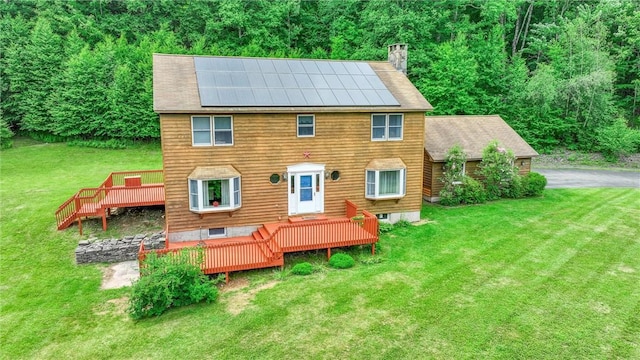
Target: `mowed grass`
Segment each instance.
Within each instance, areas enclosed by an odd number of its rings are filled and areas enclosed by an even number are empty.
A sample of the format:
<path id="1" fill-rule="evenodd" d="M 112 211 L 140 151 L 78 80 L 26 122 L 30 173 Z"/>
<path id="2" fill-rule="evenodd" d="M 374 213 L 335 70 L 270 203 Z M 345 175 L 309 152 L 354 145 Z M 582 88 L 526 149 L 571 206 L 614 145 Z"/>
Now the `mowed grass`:
<path id="1" fill-rule="evenodd" d="M 161 168 L 160 150 L 152 147 L 112 151 L 66 147 L 58 144 L 24 146 L 0 153 L 1 236 L 0 261 L 0 354 L 2 358 L 97 359 L 115 358 L 254 359 L 347 359 L 450 358 L 554 359 L 640 358 L 640 190 L 632 189 L 547 190 L 542 198 L 493 202 L 479 206 L 451 208 L 424 206 L 424 225 L 397 228 L 380 239 L 381 263 L 367 265 L 361 262 L 349 270 L 325 269 L 301 278 L 270 269 L 231 275 L 236 283 L 247 282 L 249 286 L 223 292 L 217 302 L 172 310 L 161 317 L 133 323 L 123 311 L 128 289 L 99 290 L 104 265 L 75 266 L 73 252 L 79 238 L 76 227 L 57 232 L 53 215 L 56 207 L 81 187 L 96 186 L 112 171 Z M 288 267 L 302 256 L 288 256 Z"/>

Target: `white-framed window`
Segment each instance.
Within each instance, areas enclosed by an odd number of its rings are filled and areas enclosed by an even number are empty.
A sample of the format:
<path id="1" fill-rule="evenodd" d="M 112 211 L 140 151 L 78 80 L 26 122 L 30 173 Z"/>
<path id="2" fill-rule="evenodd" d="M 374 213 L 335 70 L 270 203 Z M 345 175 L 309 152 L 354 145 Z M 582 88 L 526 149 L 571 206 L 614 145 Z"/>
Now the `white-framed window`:
<path id="1" fill-rule="evenodd" d="M 402 140 L 403 136 L 403 114 L 372 114 L 371 121 L 371 141 L 387 141 Z"/>
<path id="2" fill-rule="evenodd" d="M 233 177 L 235 178 L 201 180 L 189 179 L 190 210 L 194 212 L 205 212 L 228 211 L 236 209 L 241 207 L 241 192 L 240 177 Z"/>
<path id="3" fill-rule="evenodd" d="M 453 171 L 454 181 L 451 183 L 458 185 L 458 184 L 462 184 L 464 177 L 466 173 L 466 162 L 465 162 L 461 164 L 463 165 L 457 169 L 452 169 L 449 171 Z"/>
<path id="4" fill-rule="evenodd" d="M 192 116 L 191 120 L 192 130 L 192 146 L 228 146 L 233 145 L 233 118 L 229 115 L 223 116 Z"/>
<path id="5" fill-rule="evenodd" d="M 406 169 L 391 169 L 389 170 L 366 170 L 366 188 L 365 197 L 368 199 L 397 199 L 405 196 L 406 192 Z"/>
<path id="6" fill-rule="evenodd" d="M 192 128 L 192 144 L 195 146 L 212 146 L 211 127 L 211 117 L 207 116 L 192 116 L 191 120 Z"/>
<path id="7" fill-rule="evenodd" d="M 213 238 L 224 237 L 226 236 L 226 228 L 222 227 L 223 228 L 209 228 L 208 230 L 208 234 L 209 238 Z"/>
<path id="8" fill-rule="evenodd" d="M 297 115 L 297 137 L 315 137 L 315 115 Z"/>

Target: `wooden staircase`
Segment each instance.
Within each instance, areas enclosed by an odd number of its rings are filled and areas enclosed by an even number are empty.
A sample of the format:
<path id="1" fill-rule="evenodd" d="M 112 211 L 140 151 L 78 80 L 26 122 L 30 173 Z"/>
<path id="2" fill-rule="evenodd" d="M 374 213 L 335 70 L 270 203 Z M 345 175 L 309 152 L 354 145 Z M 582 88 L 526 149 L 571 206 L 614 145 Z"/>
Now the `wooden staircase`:
<path id="1" fill-rule="evenodd" d="M 160 250 L 146 250 L 142 243 L 139 252 L 139 259 L 142 267 L 147 254 L 154 252 L 160 256 L 175 253 L 183 250 L 190 251 L 204 251 L 204 258 L 200 266 L 205 274 L 225 273 L 228 282 L 229 272 L 278 266 L 284 267 L 284 253 L 322 249 L 327 249 L 327 257 L 330 257 L 332 248 L 368 244 L 372 244 L 372 253 L 375 253 L 375 244 L 378 240 L 378 222 L 376 216 L 363 210 L 360 219 L 356 219 L 357 209 L 353 203 L 346 201 L 348 217 L 330 218 L 320 215 L 311 217 L 291 218 L 288 222 L 266 223 L 261 226 L 249 236 L 229 238 L 167 243 L 167 248 Z"/>

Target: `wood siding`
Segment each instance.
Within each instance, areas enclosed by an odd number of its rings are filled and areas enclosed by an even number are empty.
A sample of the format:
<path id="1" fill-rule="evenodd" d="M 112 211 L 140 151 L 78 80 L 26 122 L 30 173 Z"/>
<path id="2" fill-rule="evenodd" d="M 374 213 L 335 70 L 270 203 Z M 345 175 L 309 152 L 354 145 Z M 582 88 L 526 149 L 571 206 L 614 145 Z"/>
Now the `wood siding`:
<path id="1" fill-rule="evenodd" d="M 442 189 L 444 185 L 441 180 L 443 173 L 442 169 L 444 162 L 432 162 L 426 152 L 425 153 L 424 157 L 425 167 L 424 173 L 425 175 L 424 182 L 425 192 L 430 192 L 430 197 L 437 197 Z M 481 161 L 467 161 L 465 167 L 465 174 L 472 177 L 477 180 L 482 181 L 483 177 L 477 174 Z M 531 158 L 519 158 L 515 161 L 515 165 L 519 169 L 518 173 L 523 176 L 530 172 L 531 166 Z M 426 170 L 428 167 L 431 171 Z M 429 177 L 426 176 L 430 173 Z"/>
<path id="2" fill-rule="evenodd" d="M 340 179 L 336 181 L 326 178 L 324 190 L 324 213 L 328 216 L 343 216 L 345 211 L 344 199 L 349 199 L 360 207 L 373 213 L 388 213 L 420 210 L 423 164 L 424 113 L 404 113 L 403 141 L 371 141 L 371 113 L 315 113 L 315 137 L 297 138 L 296 114 L 233 114 L 234 146 L 192 147 L 190 114 L 160 114 L 163 154 L 163 164 L 165 173 L 166 219 L 170 232 L 184 231 L 220 227 L 258 225 L 269 222 L 283 221 L 288 218 L 288 200 L 289 182 L 284 182 L 274 185 L 269 182 L 270 174 L 284 174 L 288 166 L 305 162 L 325 164 L 325 172 L 340 171 Z M 201 216 L 189 210 L 188 176 L 197 166 L 213 166 L 232 165 L 241 173 L 242 207 L 234 212 L 210 213 Z M 369 161 L 382 158 L 401 158 L 407 167 L 406 177 L 407 195 L 399 200 L 383 200 L 373 201 L 365 199 L 365 168 Z M 311 153 L 309 158 L 303 157 L 305 152 Z"/>

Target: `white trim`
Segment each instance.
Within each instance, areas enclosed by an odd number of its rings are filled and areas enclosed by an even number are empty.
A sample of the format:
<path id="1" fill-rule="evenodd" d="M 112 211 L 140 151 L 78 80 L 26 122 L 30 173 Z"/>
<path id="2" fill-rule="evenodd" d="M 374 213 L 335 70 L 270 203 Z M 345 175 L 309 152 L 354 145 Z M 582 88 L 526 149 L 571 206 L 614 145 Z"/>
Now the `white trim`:
<path id="1" fill-rule="evenodd" d="M 324 194 L 325 168 L 325 164 L 307 163 L 300 163 L 287 167 L 287 173 L 288 215 L 296 215 L 316 213 L 324 213 Z M 312 176 L 312 182 L 313 202 L 311 209 L 304 208 L 300 208 L 299 194 L 301 176 Z"/>
<path id="2" fill-rule="evenodd" d="M 234 144 L 234 135 L 233 116 L 231 115 L 215 115 L 214 117 L 213 115 L 212 128 L 212 139 L 214 146 L 233 146 Z M 215 126 L 215 122 L 216 118 L 229 118 L 230 120 L 230 129 L 223 129 L 219 131 L 226 131 L 230 130 L 231 136 L 231 143 L 225 143 L 217 144 L 215 138 L 216 131 Z"/>
<path id="3" fill-rule="evenodd" d="M 191 115 L 191 128 L 192 146 L 196 147 L 219 146 L 234 146 L 234 136 L 233 115 Z M 193 122 L 194 118 L 208 118 L 209 122 L 209 143 L 195 143 L 195 140 Z M 226 131 L 230 130 L 231 134 L 231 143 L 216 143 L 215 134 L 216 136 L 215 122 L 216 118 L 229 118 L 231 122 L 230 129 L 224 129 L 219 131 Z M 201 132 L 204 132 L 204 130 L 197 130 Z"/>
<path id="4" fill-rule="evenodd" d="M 211 146 L 213 145 L 212 128 L 211 116 L 196 115 L 192 115 L 190 123 L 191 127 L 192 146 L 198 147 Z M 208 118 L 209 122 L 209 142 L 207 143 L 195 143 L 194 128 L 193 124 L 194 122 L 194 118 Z M 203 130 L 199 130 L 197 131 L 204 132 L 204 130 Z"/>
<path id="5" fill-rule="evenodd" d="M 203 180 L 199 179 L 188 179 L 189 205 L 189 211 L 200 214 L 204 213 L 223 212 L 227 212 L 236 210 L 240 208 L 242 204 L 241 185 L 241 177 L 232 177 L 234 178 L 222 179 L 207 179 Z M 204 182 L 211 181 L 216 181 L 214 180 L 228 181 L 229 201 L 229 206 L 219 206 L 213 207 L 209 206 L 205 206 L 203 194 L 204 190 Z M 193 196 L 197 196 L 197 204 L 193 205 Z M 234 195 L 238 190 L 238 200 L 237 202 Z M 194 192 L 192 185 L 195 181 L 196 188 Z M 238 189 L 236 189 L 236 185 L 238 185 Z"/>
<path id="6" fill-rule="evenodd" d="M 372 113 L 371 116 L 370 131 L 371 141 L 403 141 L 404 125 L 404 113 Z M 400 137 L 390 138 L 389 133 L 390 125 L 389 116 L 394 116 L 392 115 L 396 115 L 400 116 Z M 384 116 L 385 118 L 384 130 L 384 134 L 382 138 L 374 138 L 374 126 L 373 122 L 374 116 Z M 380 125 L 375 128 L 382 128 Z"/>
<path id="7" fill-rule="evenodd" d="M 302 138 L 315 137 L 315 115 L 311 114 L 298 114 L 296 120 L 296 133 L 298 138 Z M 312 123 L 310 126 L 306 124 L 302 127 L 305 128 L 309 128 L 309 126 L 312 130 L 312 134 L 310 135 L 300 135 L 300 117 L 311 117 L 312 121 Z"/>
<path id="8" fill-rule="evenodd" d="M 221 227 L 219 228 L 209 228 L 208 231 L 208 237 L 211 238 L 222 238 L 227 237 L 227 231 L 225 227 Z M 211 230 L 219 230 L 217 229 L 222 229 L 222 234 L 216 234 L 212 235 L 211 232 Z"/>
<path id="9" fill-rule="evenodd" d="M 462 171 L 460 175 L 460 178 L 463 179 L 466 174 L 466 160 L 463 164 L 462 169 Z M 453 181 L 452 184 L 457 185 L 461 184 L 464 182 L 462 181 Z"/>
<path id="10" fill-rule="evenodd" d="M 401 168 L 399 169 L 389 169 L 369 170 L 365 170 L 365 198 L 372 200 L 399 199 L 407 195 L 406 194 L 406 168 Z M 380 195 L 380 172 L 384 171 L 386 172 L 391 171 L 399 171 L 399 183 L 400 189 L 399 193 L 395 194 L 384 195 Z M 369 194 L 368 190 L 369 180 L 368 172 L 372 172 L 375 174 L 373 183 L 374 187 L 374 194 Z"/>
<path id="11" fill-rule="evenodd" d="M 304 162 L 306 163 L 301 163 L 289 166 L 287 166 L 287 173 L 307 172 L 311 172 L 324 171 L 325 169 L 325 164 L 311 163 L 310 163 Z"/>

